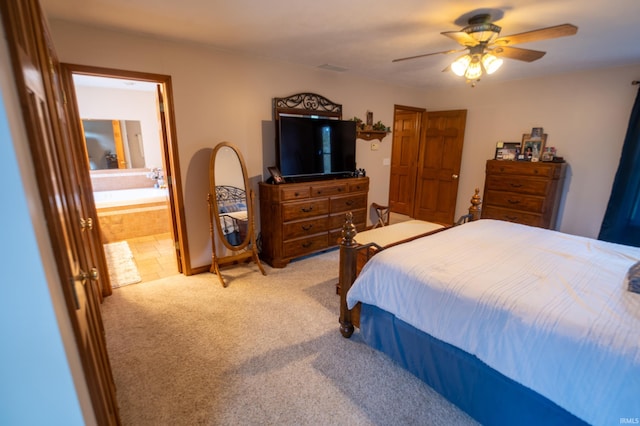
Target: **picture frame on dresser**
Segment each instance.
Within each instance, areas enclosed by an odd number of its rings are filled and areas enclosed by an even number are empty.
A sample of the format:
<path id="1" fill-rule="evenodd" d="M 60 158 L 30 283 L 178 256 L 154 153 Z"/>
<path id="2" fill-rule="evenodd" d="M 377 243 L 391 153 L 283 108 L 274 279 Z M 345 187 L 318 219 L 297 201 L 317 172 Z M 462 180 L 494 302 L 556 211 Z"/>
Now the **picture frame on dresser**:
<path id="1" fill-rule="evenodd" d="M 503 142 L 501 141 L 496 143 L 496 149 L 494 159 L 497 160 L 504 160 L 511 161 L 516 160 L 520 152 L 521 142 Z"/>
<path id="2" fill-rule="evenodd" d="M 280 184 L 285 182 L 285 181 L 278 167 L 272 166 L 271 166 L 267 168 L 275 184 Z"/>
<path id="3" fill-rule="evenodd" d="M 521 146 L 519 151 L 523 154 L 526 161 L 538 161 L 540 160 L 545 147 L 547 138 L 547 133 L 541 135 L 541 137 L 532 137 L 531 134 L 523 134 Z M 535 152 L 538 155 L 534 155 Z"/>

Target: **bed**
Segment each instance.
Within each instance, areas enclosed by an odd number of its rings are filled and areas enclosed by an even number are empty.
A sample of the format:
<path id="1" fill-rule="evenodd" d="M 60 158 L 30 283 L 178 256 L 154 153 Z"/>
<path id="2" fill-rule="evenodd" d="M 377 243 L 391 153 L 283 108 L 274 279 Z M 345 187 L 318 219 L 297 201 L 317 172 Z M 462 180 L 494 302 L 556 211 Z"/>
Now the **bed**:
<path id="1" fill-rule="evenodd" d="M 248 224 L 246 200 L 246 194 L 245 190 L 234 186 L 224 185 L 219 185 L 215 187 L 216 198 L 219 214 L 219 218 L 223 235 L 231 245 L 237 246 L 244 241 L 246 235 Z"/>
<path id="2" fill-rule="evenodd" d="M 341 331 L 346 338 L 354 332 L 354 323 L 367 344 L 385 353 L 483 424 L 603 424 L 638 423 L 640 416 L 640 295 L 627 290 L 627 270 L 640 260 L 640 248 L 624 246 L 503 221 L 480 219 L 386 248 L 376 246 L 375 255 L 371 256 L 371 244 L 359 245 L 354 231 L 346 224 L 340 253 Z M 364 250 L 369 258 L 364 267 L 358 260 Z M 362 310 L 356 319 L 357 305 Z"/>

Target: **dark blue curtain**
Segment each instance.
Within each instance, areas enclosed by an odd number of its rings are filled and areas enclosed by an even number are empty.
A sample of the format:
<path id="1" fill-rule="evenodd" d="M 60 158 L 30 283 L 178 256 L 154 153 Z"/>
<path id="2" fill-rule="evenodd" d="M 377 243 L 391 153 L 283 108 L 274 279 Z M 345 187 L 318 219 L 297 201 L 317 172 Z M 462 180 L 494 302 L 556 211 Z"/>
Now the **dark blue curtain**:
<path id="1" fill-rule="evenodd" d="M 613 185 L 610 197 L 598 239 L 607 241 L 640 247 L 640 91 L 639 89 L 632 111 L 627 132 L 624 143 L 618 168 Z"/>

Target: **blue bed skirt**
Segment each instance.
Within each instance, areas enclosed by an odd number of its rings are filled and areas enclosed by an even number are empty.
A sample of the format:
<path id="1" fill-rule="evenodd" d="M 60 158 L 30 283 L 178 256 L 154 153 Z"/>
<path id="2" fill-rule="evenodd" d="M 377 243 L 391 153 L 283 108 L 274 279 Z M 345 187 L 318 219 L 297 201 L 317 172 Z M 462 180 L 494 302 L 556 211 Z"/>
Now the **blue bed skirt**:
<path id="1" fill-rule="evenodd" d="M 453 346 L 443 342 L 415 328 L 391 314 L 372 305 L 362 304 L 360 323 L 360 332 L 365 342 L 370 346 L 386 354 L 402 366 L 425 382 L 435 390 L 484 425 L 503 425 L 507 424 L 530 425 L 585 425 L 585 422 L 539 394 L 508 378 L 485 364 L 477 358 Z"/>

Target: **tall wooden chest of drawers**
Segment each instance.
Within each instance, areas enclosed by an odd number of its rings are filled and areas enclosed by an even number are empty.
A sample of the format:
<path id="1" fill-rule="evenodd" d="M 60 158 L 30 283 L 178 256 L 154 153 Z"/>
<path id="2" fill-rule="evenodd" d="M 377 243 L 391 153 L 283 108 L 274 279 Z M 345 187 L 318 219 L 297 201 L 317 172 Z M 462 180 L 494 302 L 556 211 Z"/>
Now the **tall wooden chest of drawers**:
<path id="1" fill-rule="evenodd" d="M 493 160 L 488 160 L 486 166 L 486 175 L 481 217 L 508 221 L 550 229 L 555 229 L 558 210 L 562 194 L 567 163 L 505 161 Z"/>
<path id="2" fill-rule="evenodd" d="M 369 183 L 369 177 L 361 177 L 274 185 L 261 182 L 259 186 L 262 249 L 261 254 L 262 259 L 272 266 L 278 268 L 285 267 L 291 259 L 321 251 L 338 244 L 345 218 L 345 214 L 350 211 L 353 213 L 353 222 L 359 232 L 366 229 L 367 202 Z"/>

